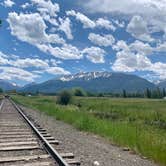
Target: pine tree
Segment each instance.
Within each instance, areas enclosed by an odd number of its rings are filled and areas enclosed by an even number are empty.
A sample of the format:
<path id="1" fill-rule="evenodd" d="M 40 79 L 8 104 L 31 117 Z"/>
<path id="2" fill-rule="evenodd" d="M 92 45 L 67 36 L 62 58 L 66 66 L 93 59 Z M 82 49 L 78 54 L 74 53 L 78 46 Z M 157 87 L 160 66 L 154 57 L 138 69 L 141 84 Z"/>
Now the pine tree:
<path id="1" fill-rule="evenodd" d="M 123 97 L 126 98 L 127 97 L 126 90 L 123 90 Z"/>
<path id="2" fill-rule="evenodd" d="M 147 88 L 145 94 L 145 95 L 147 98 L 151 98 L 151 93 L 150 89 Z"/>
<path id="3" fill-rule="evenodd" d="M 163 97 L 166 97 L 166 92 L 165 88 L 163 88 L 163 92 L 162 93 Z"/>
<path id="4" fill-rule="evenodd" d="M 3 93 L 3 89 L 1 87 L 0 89 L 0 93 Z"/>

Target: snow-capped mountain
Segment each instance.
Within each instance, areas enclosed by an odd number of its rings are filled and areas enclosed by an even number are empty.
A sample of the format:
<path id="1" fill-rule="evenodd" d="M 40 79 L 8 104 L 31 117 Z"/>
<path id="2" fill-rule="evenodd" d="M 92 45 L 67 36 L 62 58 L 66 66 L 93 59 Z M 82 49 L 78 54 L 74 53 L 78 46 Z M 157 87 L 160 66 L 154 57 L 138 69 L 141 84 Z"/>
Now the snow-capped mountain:
<path id="1" fill-rule="evenodd" d="M 58 79 L 62 81 L 68 81 L 77 80 L 75 79 L 80 80 L 90 80 L 98 78 L 108 78 L 112 76 L 112 73 L 110 72 L 80 72 L 82 73 L 78 73 L 74 75 L 65 75 L 59 78 Z"/>
<path id="2" fill-rule="evenodd" d="M 18 88 L 17 84 L 8 82 L 9 81 L 1 80 L 0 81 L 0 88 L 1 88 L 5 91 L 18 89 L 19 87 Z"/>
<path id="3" fill-rule="evenodd" d="M 162 81 L 156 85 L 161 88 L 166 88 L 166 80 L 164 80 Z"/>
<path id="4" fill-rule="evenodd" d="M 51 93 L 55 93 L 64 89 L 71 89 L 75 87 L 80 87 L 87 91 L 96 93 L 103 92 L 122 92 L 124 88 L 127 92 L 134 92 L 143 91 L 147 88 L 154 89 L 156 86 L 152 83 L 148 81 L 147 80 L 134 75 L 132 75 L 121 73 L 101 72 L 88 72 L 86 73 L 78 73 L 76 74 L 63 76 L 55 79 L 49 80 L 45 82 L 38 84 L 33 85 L 26 88 L 22 89 L 22 91 L 29 92 L 36 92 Z"/>

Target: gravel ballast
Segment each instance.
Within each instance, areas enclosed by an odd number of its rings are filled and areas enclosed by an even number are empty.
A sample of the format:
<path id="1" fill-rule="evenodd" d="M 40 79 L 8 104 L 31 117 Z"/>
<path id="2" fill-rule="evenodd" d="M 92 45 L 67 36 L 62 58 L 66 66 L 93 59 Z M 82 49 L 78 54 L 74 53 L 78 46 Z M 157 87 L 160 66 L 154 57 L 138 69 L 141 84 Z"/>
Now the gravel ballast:
<path id="1" fill-rule="evenodd" d="M 23 107 L 22 108 L 26 113 L 30 115 L 44 128 L 53 136 L 62 143 L 63 148 L 68 152 L 72 152 L 81 162 L 81 166 L 135 166 L 158 166 L 152 162 L 137 155 L 131 152 L 126 148 L 118 147 L 112 144 L 103 138 L 100 137 L 89 133 L 83 132 L 81 132 L 69 125 L 45 114 L 39 111 L 35 111 L 31 109 Z"/>

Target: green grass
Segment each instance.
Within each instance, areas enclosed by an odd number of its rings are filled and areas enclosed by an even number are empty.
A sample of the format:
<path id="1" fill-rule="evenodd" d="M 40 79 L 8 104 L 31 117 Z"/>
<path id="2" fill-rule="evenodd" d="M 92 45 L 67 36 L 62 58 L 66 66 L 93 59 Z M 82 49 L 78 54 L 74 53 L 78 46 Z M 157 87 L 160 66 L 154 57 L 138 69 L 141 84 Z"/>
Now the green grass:
<path id="1" fill-rule="evenodd" d="M 123 99 L 101 98 L 77 98 L 73 101 L 73 105 L 65 106 L 61 106 L 56 104 L 56 98 L 48 96 L 37 97 L 33 97 L 13 96 L 14 100 L 24 105 L 41 111 L 47 114 L 65 122 L 71 124 L 78 129 L 81 130 L 94 133 L 104 137 L 109 140 L 119 145 L 123 146 L 127 146 L 139 153 L 151 159 L 160 164 L 166 165 L 166 101 L 162 100 L 135 99 Z"/>

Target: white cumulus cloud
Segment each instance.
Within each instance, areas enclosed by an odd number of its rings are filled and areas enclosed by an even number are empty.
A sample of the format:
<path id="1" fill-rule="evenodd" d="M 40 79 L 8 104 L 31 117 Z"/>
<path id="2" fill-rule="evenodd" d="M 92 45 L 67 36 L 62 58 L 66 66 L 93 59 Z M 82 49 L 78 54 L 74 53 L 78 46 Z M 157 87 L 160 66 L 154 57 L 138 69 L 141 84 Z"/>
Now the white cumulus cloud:
<path id="1" fill-rule="evenodd" d="M 73 37 L 71 27 L 72 27 L 71 22 L 69 18 L 64 19 L 60 18 L 59 21 L 60 21 L 59 30 L 63 31 L 66 35 L 68 39 L 73 39 Z"/>
<path id="2" fill-rule="evenodd" d="M 46 32 L 46 29 L 47 27 L 41 16 L 37 13 L 29 14 L 18 14 L 14 12 L 10 13 L 9 14 L 8 19 L 7 19 L 9 23 L 11 31 L 11 34 L 15 36 L 22 41 L 27 42 L 36 46 L 39 44 L 46 43 L 56 43 L 61 44 L 65 41 L 56 34 L 52 34 L 48 35 Z"/>
<path id="3" fill-rule="evenodd" d="M 4 6 L 7 7 L 11 7 L 16 3 L 14 1 L 10 0 L 5 0 L 4 2 Z"/>
<path id="4" fill-rule="evenodd" d="M 0 69 L 1 79 L 10 80 L 21 80 L 29 82 L 33 82 L 35 78 L 39 77 L 39 75 L 34 74 L 30 72 L 19 68 L 13 67 L 0 67 Z"/>
<path id="5" fill-rule="evenodd" d="M 96 27 L 105 28 L 105 29 L 115 31 L 116 29 L 116 28 L 111 21 L 108 20 L 103 18 L 98 18 L 96 21 Z"/>
<path id="6" fill-rule="evenodd" d="M 98 20 L 92 20 L 87 16 L 82 13 L 74 11 L 75 10 L 69 10 L 71 11 L 66 11 L 66 13 L 68 16 L 72 16 L 76 18 L 76 20 L 80 21 L 83 25 L 83 28 L 92 28 L 90 29 L 99 28 L 106 28 L 104 29 L 115 31 L 116 29 L 116 28 L 113 24 L 112 22 L 107 19 L 101 18 L 96 19 Z"/>
<path id="7" fill-rule="evenodd" d="M 87 47 L 89 48 L 85 48 L 82 52 L 87 58 L 88 59 L 93 63 L 104 63 L 105 61 L 104 57 L 106 53 L 104 50 L 98 47 Z"/>
<path id="8" fill-rule="evenodd" d="M 94 0 L 92 1 L 86 1 L 86 3 L 85 3 L 81 1 L 83 6 L 85 7 L 88 12 L 97 13 L 103 13 L 108 14 L 108 13 L 121 15 L 125 16 L 129 18 L 132 16 L 139 15 L 146 21 L 151 33 L 155 32 L 159 32 L 161 31 L 165 33 L 166 34 L 166 9 L 166 0 L 137 0 L 139 1 L 133 0 Z M 140 38 L 144 38 L 144 40 L 148 40 L 150 39 L 149 37 L 151 36 L 145 36 L 145 34 Z"/>
<path id="9" fill-rule="evenodd" d="M 73 10 L 69 11 L 68 11 L 65 13 L 69 16 L 73 16 L 77 18 L 76 19 L 82 23 L 84 28 L 94 28 L 96 26 L 94 21 L 93 21 L 83 14 L 79 12 L 76 12 Z"/>
<path id="10" fill-rule="evenodd" d="M 116 55 L 116 59 L 112 66 L 112 68 L 114 71 L 123 72 L 130 72 L 139 71 L 154 72 L 152 73 L 156 75 L 161 79 L 166 79 L 166 73 L 165 75 L 166 67 L 166 63 L 158 62 L 153 62 L 146 56 L 152 54 L 153 52 L 158 51 L 157 48 L 152 47 L 148 44 L 144 44 L 143 42 L 137 41 L 128 45 L 127 44 L 125 41 L 118 41 L 116 45 L 112 48 L 115 49 L 117 51 Z"/>
<path id="11" fill-rule="evenodd" d="M 44 61 L 40 59 L 34 59 L 26 58 L 24 59 L 18 59 L 14 61 L 10 61 L 10 63 L 9 61 L 10 65 L 17 67 L 24 68 L 34 67 L 37 68 L 47 68 L 48 66 L 47 62 Z"/>
<path id="12" fill-rule="evenodd" d="M 45 1 L 47 0 L 31 0 L 32 3 L 37 5 L 37 10 L 42 14 L 48 14 L 53 17 L 56 16 L 57 12 L 61 11 L 60 10 L 59 4 L 55 3 L 51 3 L 53 2 L 50 0 Z"/>
<path id="13" fill-rule="evenodd" d="M 50 67 L 44 71 L 48 72 L 47 73 L 54 75 L 66 75 L 70 74 L 70 72 L 60 67 Z"/>
<path id="14" fill-rule="evenodd" d="M 133 16 L 133 17 L 129 23 L 127 27 L 127 32 L 131 33 L 131 36 L 132 34 L 135 38 L 145 41 L 149 41 L 149 42 L 153 41 L 153 40 L 149 34 L 148 29 L 147 22 L 140 16 Z"/>
<path id="15" fill-rule="evenodd" d="M 101 35 L 93 33 L 90 33 L 88 37 L 89 40 L 93 43 L 99 46 L 104 46 L 105 47 L 112 46 L 115 41 L 114 37 L 110 34 L 105 35 Z"/>
<path id="16" fill-rule="evenodd" d="M 50 54 L 58 58 L 67 60 L 68 59 L 81 59 L 82 57 L 82 55 L 79 49 L 76 47 L 69 44 L 65 44 L 61 47 L 53 47 L 50 45 L 39 45 L 38 48 L 42 51 Z"/>

